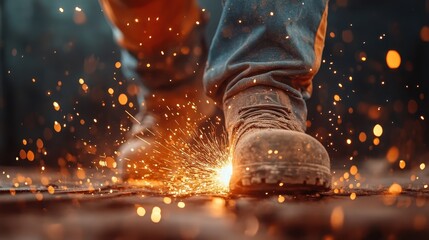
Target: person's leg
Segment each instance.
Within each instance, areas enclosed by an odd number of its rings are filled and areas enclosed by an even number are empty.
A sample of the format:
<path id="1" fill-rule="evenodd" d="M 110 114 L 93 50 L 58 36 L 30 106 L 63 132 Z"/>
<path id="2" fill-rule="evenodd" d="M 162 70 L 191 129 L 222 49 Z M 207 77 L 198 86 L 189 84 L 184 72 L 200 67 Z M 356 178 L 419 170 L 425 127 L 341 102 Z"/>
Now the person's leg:
<path id="1" fill-rule="evenodd" d="M 306 98 L 310 96 L 312 88 L 312 79 L 319 69 L 324 42 L 327 22 L 327 0 L 285 0 L 281 1 L 245 0 L 226 0 L 218 28 L 210 48 L 208 62 L 204 76 L 205 86 L 208 95 L 217 99 L 228 98 L 247 88 L 257 85 L 265 85 L 285 90 L 296 89 Z"/>
<path id="2" fill-rule="evenodd" d="M 321 143 L 305 134 L 307 110 L 304 99 L 310 97 L 312 86 L 312 79 L 319 69 L 326 30 L 327 0 L 285 0 L 281 1 L 249 0 L 225 0 L 222 17 L 209 52 L 208 62 L 204 76 L 206 93 L 223 104 L 226 121 L 233 157 L 234 172 L 231 182 L 232 191 L 244 192 L 278 190 L 321 190 L 329 188 L 330 181 L 329 158 Z"/>
<path id="3" fill-rule="evenodd" d="M 162 171 L 167 168 L 174 169 L 171 161 L 167 163 L 164 149 L 159 148 L 164 144 L 179 144 L 189 138 L 189 132 L 194 131 L 205 115 L 209 115 L 214 109 L 213 105 L 208 104 L 208 100 L 205 96 L 202 85 L 202 74 L 207 52 L 204 40 L 204 21 L 202 12 L 194 0 L 100 0 L 105 14 L 112 24 L 115 39 L 122 48 L 122 69 L 128 78 L 135 79 L 141 86 L 139 103 L 140 111 L 133 119 L 135 123 L 127 140 L 119 149 L 120 153 L 118 160 L 119 169 L 125 178 L 142 179 L 162 181 L 164 177 Z"/>

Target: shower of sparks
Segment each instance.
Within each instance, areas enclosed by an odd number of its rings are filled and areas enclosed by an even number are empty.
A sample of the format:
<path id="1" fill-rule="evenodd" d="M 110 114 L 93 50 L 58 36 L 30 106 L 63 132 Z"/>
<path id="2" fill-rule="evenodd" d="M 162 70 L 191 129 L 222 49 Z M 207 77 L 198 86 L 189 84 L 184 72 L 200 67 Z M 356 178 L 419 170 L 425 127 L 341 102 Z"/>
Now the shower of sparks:
<path id="1" fill-rule="evenodd" d="M 173 148 L 168 156 L 173 156 L 179 164 L 176 172 L 167 172 L 167 176 L 174 180 L 167 183 L 169 193 L 177 195 L 210 194 L 227 194 L 229 191 L 229 181 L 232 174 L 232 165 L 226 143 L 226 138 L 218 139 L 213 134 L 202 134 L 195 138 L 196 141 L 187 148 Z"/>
<path id="2" fill-rule="evenodd" d="M 149 189 L 159 190 L 164 194 L 169 194 L 177 196 L 204 194 L 216 194 L 223 195 L 229 193 L 229 183 L 232 172 L 232 166 L 227 144 L 227 138 L 224 132 L 220 135 L 215 132 L 216 125 L 208 119 L 206 120 L 209 126 L 203 129 L 195 130 L 198 123 L 193 121 L 191 125 L 191 129 L 176 122 L 178 126 L 169 132 L 168 136 L 160 137 L 160 132 L 147 130 L 153 137 L 152 141 L 146 137 L 136 136 L 143 146 L 150 147 L 154 151 L 142 159 L 126 159 L 126 171 L 131 172 L 136 170 L 141 178 L 131 180 L 128 184 L 139 186 L 143 186 Z M 178 135 L 185 136 L 176 138 L 171 137 Z M 137 120 L 133 116 L 131 119 Z"/>

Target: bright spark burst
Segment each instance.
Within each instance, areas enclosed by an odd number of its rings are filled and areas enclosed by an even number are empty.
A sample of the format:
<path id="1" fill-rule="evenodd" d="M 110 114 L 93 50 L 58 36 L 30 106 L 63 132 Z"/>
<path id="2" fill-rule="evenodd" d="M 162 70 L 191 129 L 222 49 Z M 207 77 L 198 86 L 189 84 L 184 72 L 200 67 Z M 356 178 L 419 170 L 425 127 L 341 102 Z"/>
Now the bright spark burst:
<path id="1" fill-rule="evenodd" d="M 169 193 L 177 195 L 211 194 L 227 194 L 229 191 L 229 183 L 232 173 L 232 162 L 227 150 L 226 137 L 219 138 L 213 134 L 199 134 L 199 138 L 195 137 L 195 142 L 187 149 L 176 149 L 169 154 L 181 158 L 180 163 L 179 170 L 174 173 L 177 176 L 170 176 L 171 180 L 174 178 L 180 182 L 174 181 L 169 183 Z"/>
<path id="2" fill-rule="evenodd" d="M 230 188 L 229 187 L 229 183 L 232 175 L 233 170 L 231 161 L 228 161 L 224 167 L 223 165 L 220 169 L 215 169 L 216 173 L 217 171 L 216 180 L 219 184 L 219 186 L 223 187 L 226 189 Z"/>
<path id="3" fill-rule="evenodd" d="M 135 160 L 130 160 L 126 171 L 138 171 L 142 178 L 137 180 L 129 181 L 130 184 L 144 187 L 148 190 L 152 190 L 159 191 L 163 194 L 178 196 L 186 196 L 200 194 L 215 194 L 224 195 L 229 193 L 229 182 L 232 172 L 232 164 L 230 159 L 225 131 L 219 134 L 214 123 L 209 119 L 205 119 L 210 126 L 197 130 L 198 121 L 191 121 L 190 124 L 185 126 L 174 121 L 178 126 L 169 126 L 170 132 L 162 138 L 159 132 L 146 129 L 153 138 L 151 141 L 147 135 L 140 137 L 136 137 L 142 141 L 142 145 L 154 150 L 142 159 L 138 159 L 137 168 L 135 166 Z"/>

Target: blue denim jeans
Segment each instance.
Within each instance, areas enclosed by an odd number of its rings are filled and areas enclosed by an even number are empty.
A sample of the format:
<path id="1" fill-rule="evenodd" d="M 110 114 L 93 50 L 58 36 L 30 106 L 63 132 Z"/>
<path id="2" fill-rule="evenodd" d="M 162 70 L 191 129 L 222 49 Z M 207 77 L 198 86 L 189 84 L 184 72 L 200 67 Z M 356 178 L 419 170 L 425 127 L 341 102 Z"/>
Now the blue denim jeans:
<path id="1" fill-rule="evenodd" d="M 327 21 L 328 0 L 224 0 L 221 17 L 208 52 L 204 46 L 204 17 L 199 17 L 196 21 L 190 17 L 196 15 L 177 10 L 180 19 L 194 23 L 192 29 L 184 33 L 179 31 L 174 35 L 167 35 L 176 30 L 151 23 L 143 26 L 137 25 L 132 28 L 135 19 L 142 19 L 153 22 L 157 15 L 152 12 L 144 12 L 145 5 L 167 2 L 164 6 L 168 7 L 168 1 L 154 0 L 145 0 L 138 3 L 128 0 L 100 0 L 108 17 L 111 21 L 117 41 L 124 49 L 122 63 L 124 70 L 130 78 L 139 79 L 145 92 L 170 89 L 194 80 L 199 75 L 194 73 L 205 66 L 203 77 L 205 93 L 219 103 L 245 89 L 257 85 L 263 85 L 284 90 L 305 99 L 310 97 L 312 90 L 312 80 L 320 66 L 325 36 Z M 152 27 L 166 32 L 158 36 L 166 36 L 165 44 L 158 47 L 144 29 Z M 183 4 L 192 5 L 189 1 L 183 1 Z M 173 16 L 159 16 L 159 18 L 168 18 Z"/>

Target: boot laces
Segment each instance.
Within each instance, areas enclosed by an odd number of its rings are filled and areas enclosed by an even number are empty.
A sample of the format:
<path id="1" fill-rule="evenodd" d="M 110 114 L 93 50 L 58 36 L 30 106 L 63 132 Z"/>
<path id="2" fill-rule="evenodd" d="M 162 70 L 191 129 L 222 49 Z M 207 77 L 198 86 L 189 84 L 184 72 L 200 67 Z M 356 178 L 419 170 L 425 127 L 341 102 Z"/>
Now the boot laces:
<path id="1" fill-rule="evenodd" d="M 280 129 L 291 130 L 295 131 L 304 132 L 303 128 L 296 119 L 291 110 L 285 106 L 273 104 L 258 104 L 260 105 L 246 106 L 241 108 L 238 112 L 240 119 L 234 127 L 235 139 L 239 139 L 243 134 L 253 129 Z"/>

